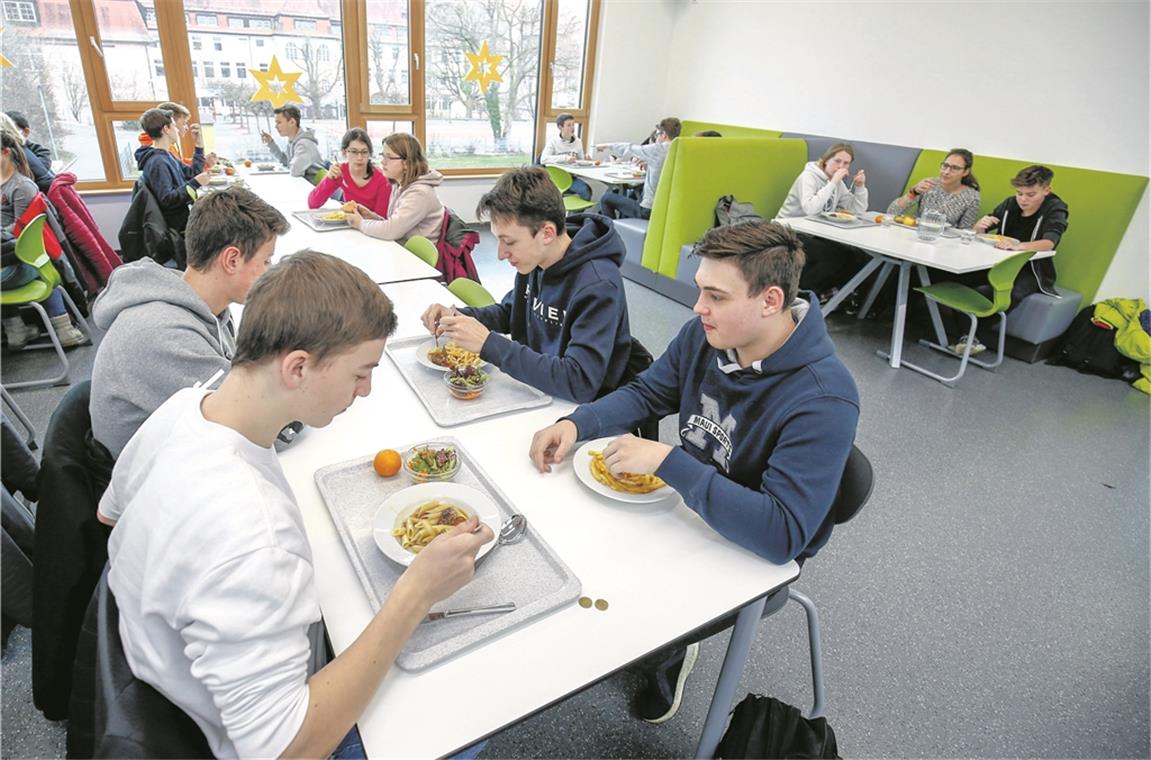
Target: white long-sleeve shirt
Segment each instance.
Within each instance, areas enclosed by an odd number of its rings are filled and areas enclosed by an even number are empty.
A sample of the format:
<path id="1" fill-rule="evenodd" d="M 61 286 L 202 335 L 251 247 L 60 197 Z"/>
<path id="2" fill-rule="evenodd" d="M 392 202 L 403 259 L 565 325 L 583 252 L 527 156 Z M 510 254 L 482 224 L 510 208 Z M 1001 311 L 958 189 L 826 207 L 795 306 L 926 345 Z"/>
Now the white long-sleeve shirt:
<path id="1" fill-rule="evenodd" d="M 608 151 L 615 156 L 623 158 L 638 158 L 646 163 L 646 176 L 643 188 L 643 194 L 639 205 L 648 209 L 652 208 L 660 175 L 670 147 L 670 142 L 653 142 L 647 145 L 623 143 L 613 143 L 608 146 Z"/>
<path id="2" fill-rule="evenodd" d="M 570 141 L 565 141 L 558 135 L 548 140 L 540 157 L 540 163 L 544 165 L 569 163 L 582 157 L 584 152 L 582 143 L 575 137 Z"/>
<path id="3" fill-rule="evenodd" d="M 189 715 L 201 728 L 215 757 L 278 757 L 297 734 L 308 710 L 309 626 L 321 618 L 313 580 L 313 560 L 300 513 L 273 450 L 257 446 L 232 429 L 206 420 L 200 409 L 205 389 L 187 389 L 177 392 L 145 422 L 120 455 L 98 511 L 116 522 L 109 541 L 109 584 L 120 611 L 119 630 L 130 669 Z"/>

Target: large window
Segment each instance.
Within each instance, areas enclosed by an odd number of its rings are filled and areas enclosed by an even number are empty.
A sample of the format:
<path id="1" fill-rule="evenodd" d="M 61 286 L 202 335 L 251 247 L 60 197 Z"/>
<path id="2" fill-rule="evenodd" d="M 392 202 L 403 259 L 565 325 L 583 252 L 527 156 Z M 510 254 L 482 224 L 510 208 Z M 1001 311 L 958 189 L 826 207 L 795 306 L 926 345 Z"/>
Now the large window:
<path id="1" fill-rule="evenodd" d="M 304 128 L 313 130 L 326 159 L 338 156 L 340 138 L 350 125 L 367 127 L 376 141 L 395 131 L 411 131 L 425 144 L 432 165 L 450 174 L 494 172 L 533 161 L 557 112 L 570 111 L 586 125 L 599 0 L 187 0 L 68 0 L 72 13 L 39 13 L 40 0 L 0 0 L 9 27 L 3 36 L 3 50 L 27 76 L 2 76 L 4 106 L 27 112 L 38 137 L 78 174 L 85 188 L 127 187 L 133 176 L 139 114 L 164 99 L 184 103 L 203 126 L 207 147 L 228 158 L 269 158 L 259 133 L 269 132 L 286 148 L 286 140 L 274 133 L 271 103 L 250 101 L 259 86 L 256 75 L 269 70 L 274 55 L 282 71 L 293 75 Z"/>

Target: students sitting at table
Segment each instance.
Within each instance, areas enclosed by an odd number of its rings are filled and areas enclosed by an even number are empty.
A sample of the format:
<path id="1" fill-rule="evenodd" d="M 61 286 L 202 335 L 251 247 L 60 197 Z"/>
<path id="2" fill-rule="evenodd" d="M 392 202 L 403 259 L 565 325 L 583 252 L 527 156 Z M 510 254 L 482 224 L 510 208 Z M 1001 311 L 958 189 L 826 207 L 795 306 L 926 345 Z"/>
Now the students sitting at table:
<path id="1" fill-rule="evenodd" d="M 308 197 L 308 206 L 313 209 L 321 207 L 337 190 L 342 191 L 344 201 L 361 204 L 383 218 L 387 218 L 391 189 L 388 179 L 372 162 L 373 149 L 372 141 L 365 129 L 354 127 L 346 132 L 341 141 L 341 148 L 347 161 L 343 164 L 334 164 L 319 185 L 314 187 Z"/>
<path id="2" fill-rule="evenodd" d="M 169 101 L 160 103 L 155 107 L 171 113 L 177 133 L 176 139 L 171 142 L 168 149 L 176 159 L 186 165 L 191 166 L 196 156 L 189 158 L 184 156 L 181 141 L 182 137 L 189 132 L 193 135 L 195 147 L 203 148 L 204 144 L 201 126 L 197 124 L 190 124 L 191 113 L 186 107 L 179 103 Z M 216 155 L 213 151 L 204 155 L 204 168 L 209 169 L 216 164 Z M 152 146 L 152 138 L 146 131 L 142 131 L 137 139 L 141 146 Z"/>
<path id="3" fill-rule="evenodd" d="M 0 290 L 9 291 L 16 290 L 37 280 L 40 275 L 36 268 L 19 260 L 16 254 L 15 225 L 40 193 L 31 177 L 31 172 L 18 134 L 0 126 L 0 227 L 2 231 L 2 267 L 0 271 Z M 79 345 L 87 341 L 87 337 L 73 325 L 66 309 L 62 292 L 58 286 L 42 304 L 62 345 L 68 347 Z M 10 350 L 21 349 L 40 334 L 36 327 L 26 325 L 16 306 L 4 306 L 0 312 L 4 334 Z"/>
<path id="4" fill-rule="evenodd" d="M 905 194 L 894 200 L 887 208 L 887 214 L 911 215 L 917 217 L 928 211 L 941 212 L 948 224 L 958 228 L 971 228 L 977 219 L 980 206 L 980 186 L 972 172 L 974 157 L 967 149 L 957 148 L 951 150 L 940 166 L 939 178 L 931 177 L 922 179 Z"/>
<path id="5" fill-rule="evenodd" d="M 605 150 L 619 158 L 629 158 L 641 161 L 646 165 L 646 175 L 641 199 L 637 201 L 621 190 L 611 189 L 602 196 L 600 206 L 602 213 L 610 218 L 632 218 L 649 219 L 662 167 L 670 147 L 670 142 L 680 135 L 682 127 L 679 118 L 669 117 L 660 121 L 653 135 L 655 141 L 645 145 L 622 143 L 599 144 L 594 147 L 598 151 Z"/>
<path id="6" fill-rule="evenodd" d="M 407 133 L 394 133 L 385 138 L 381 158 L 384 173 L 391 182 L 391 193 L 386 217 L 358 202 L 356 211 L 348 213 L 347 218 L 351 226 L 372 237 L 401 242 L 414 235 L 422 235 L 435 243 L 439 238 L 445 210 L 437 195 L 437 188 L 442 184 L 443 176 L 440 172 L 430 169 L 422 148 L 417 138 Z"/>
<path id="7" fill-rule="evenodd" d="M 620 270 L 625 251 L 624 243 L 607 219 L 593 214 L 566 215 L 562 197 L 544 169 L 532 166 L 505 173 L 479 203 L 477 214 L 491 218 L 492 231 L 498 241 L 498 257 L 509 262 L 517 271 L 513 288 L 500 303 L 485 307 L 454 310 L 439 304 L 432 304 L 421 317 L 426 328 L 465 349 L 476 352 L 504 372 L 551 395 L 577 401 L 589 401 L 620 385 L 629 361 L 631 344 L 626 297 Z"/>
<path id="8" fill-rule="evenodd" d="M 147 417 L 177 390 L 211 380 L 216 373 L 227 371 L 235 348 L 234 325 L 229 305 L 244 302 L 253 283 L 270 265 L 277 237 L 290 229 L 283 215 L 251 191 L 236 186 L 206 195 L 194 205 L 186 231 L 188 266 L 184 272 L 162 266 L 147 258 L 116 268 L 91 310 L 96 325 L 106 332 L 98 347 L 93 365 L 90 407 L 93 436 L 115 459 Z"/>
<path id="9" fill-rule="evenodd" d="M 1069 210 L 1067 204 L 1050 190 L 1054 172 L 1045 166 L 1033 165 L 1020 170 L 1010 182 L 1016 193 L 1002 201 L 993 211 L 976 222 L 973 228 L 980 233 L 996 230 L 1007 238 L 996 243 L 997 248 L 1012 250 L 1050 251 L 1055 249 L 1068 226 Z M 1058 297 L 1055 287 L 1056 273 L 1053 257 L 1032 261 L 1022 269 L 1016 279 L 1012 294 L 1013 305 L 1032 293 L 1041 292 Z"/>
<path id="10" fill-rule="evenodd" d="M 144 112 L 140 118 L 141 125 L 152 139 L 152 144 L 138 147 L 134 155 L 142 175 L 138 178 L 152 193 L 160 207 L 165 221 L 170 228 L 182 234 L 187 224 L 190 206 L 194 199 L 188 190 L 196 191 L 209 184 L 209 175 L 205 170 L 205 158 L 202 145 L 195 146 L 192 164 L 187 167 L 168 150 L 179 137 L 171 112 L 155 107 Z"/>
<path id="11" fill-rule="evenodd" d="M 300 512 L 272 445 L 278 431 L 295 418 L 321 428 L 371 390 L 371 377 L 397 321 L 390 300 L 361 270 L 333 257 L 307 250 L 286 258 L 262 276 L 251 290 L 230 371 L 218 391 L 188 388 L 175 393 L 141 427 L 120 456 L 99 507 L 100 517 L 115 525 L 109 541 L 109 586 L 119 608 L 122 646 L 133 675 L 156 688 L 197 723 L 216 757 L 323 757 L 360 743 L 354 725 L 405 643 L 433 605 L 463 587 L 473 575 L 476 551 L 493 538 L 492 530 L 473 517 L 432 541 L 401 575 L 380 610 L 347 650 L 327 664 L 311 549 Z"/>
<path id="12" fill-rule="evenodd" d="M 261 131 L 260 135 L 262 140 L 268 147 L 273 156 L 284 166 L 289 168 L 291 176 L 297 177 L 304 176 L 306 169 L 315 164 L 327 165 L 322 158 L 316 138 L 313 130 L 301 128 L 301 113 L 298 107 L 289 105 L 274 109 L 274 124 L 278 134 L 288 138 L 288 152 L 283 151 L 268 132 Z"/>
<path id="13" fill-rule="evenodd" d="M 699 317 L 686 323 L 661 357 L 632 382 L 535 434 L 528 454 L 542 473 L 568 456 L 576 442 L 633 429 L 639 422 L 679 412 L 680 446 L 623 435 L 602 450 L 612 475 L 654 473 L 682 495 L 685 504 L 724 537 L 774 563 L 803 562 L 825 545 L 834 524 L 830 511 L 854 437 L 859 414 L 859 395 L 852 376 L 838 358 L 813 294 L 796 292 L 805 257 L 796 235 L 779 223 L 751 222 L 709 230 L 695 249 L 700 261 L 695 280 L 701 292 L 693 310 Z M 685 637 L 694 643 L 670 648 L 648 663 L 648 683 L 635 704 L 641 718 L 656 724 L 671 718 L 679 707 L 685 679 L 698 653 L 698 641 L 733 623 L 726 619 L 714 630 Z"/>
<path id="14" fill-rule="evenodd" d="M 556 124 L 558 128 L 558 135 L 548 140 L 540 157 L 540 164 L 545 165 L 559 165 L 570 164 L 584 157 L 583 143 L 575 136 L 576 123 L 575 118 L 571 113 L 561 113 L 556 118 Z M 592 191 L 590 187 L 583 179 L 573 176 L 569 192 L 576 195 L 585 200 L 590 200 L 592 196 Z"/>
<path id="15" fill-rule="evenodd" d="M 817 161 L 809 162 L 794 182 L 777 216 L 783 218 L 810 216 L 840 210 L 862 213 L 867 211 L 869 198 L 864 170 L 860 169 L 852 177 L 850 169 L 854 156 L 854 147 L 849 143 L 842 142 L 831 145 Z M 800 287 L 820 294 L 821 302 L 826 302 L 833 295 L 835 287 L 846 281 L 867 259 L 867 255 L 852 247 L 813 236 L 801 235 L 807 262 L 801 276 Z M 846 181 L 850 175 L 850 189 Z"/>

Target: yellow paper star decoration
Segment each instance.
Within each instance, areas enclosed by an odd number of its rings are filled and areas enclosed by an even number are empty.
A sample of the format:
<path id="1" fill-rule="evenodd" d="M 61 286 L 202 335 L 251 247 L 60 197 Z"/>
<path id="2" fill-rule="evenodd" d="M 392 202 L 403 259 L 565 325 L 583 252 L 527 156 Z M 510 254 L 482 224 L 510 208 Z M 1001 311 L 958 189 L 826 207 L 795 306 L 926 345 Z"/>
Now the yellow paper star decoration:
<path id="1" fill-rule="evenodd" d="M 1 54 L 0 55 L 0 68 L 12 68 L 13 64 L 11 61 Z M 0 26 L 0 33 L 3 33 L 6 27 Z"/>
<path id="2" fill-rule="evenodd" d="M 295 83 L 303 72 L 287 73 L 281 69 L 277 59 L 274 55 L 268 69 L 264 72 L 249 68 L 249 72 L 260 84 L 259 88 L 251 98 L 251 102 L 268 101 L 276 108 L 282 107 L 289 102 L 303 102 L 303 98 L 295 91 Z"/>
<path id="3" fill-rule="evenodd" d="M 491 54 L 488 43 L 485 39 L 478 54 L 464 51 L 471 64 L 472 68 L 464 77 L 464 81 L 477 81 L 481 90 L 485 95 L 490 82 L 503 82 L 501 75 L 496 72 L 496 68 L 506 56 Z"/>

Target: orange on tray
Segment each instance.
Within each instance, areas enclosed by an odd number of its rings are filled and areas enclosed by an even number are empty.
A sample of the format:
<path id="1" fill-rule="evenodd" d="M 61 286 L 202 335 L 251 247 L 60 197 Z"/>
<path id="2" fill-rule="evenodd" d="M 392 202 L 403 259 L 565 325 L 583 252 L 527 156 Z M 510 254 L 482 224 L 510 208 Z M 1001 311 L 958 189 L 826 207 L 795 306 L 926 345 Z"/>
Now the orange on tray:
<path id="1" fill-rule="evenodd" d="M 373 467 L 376 473 L 382 477 L 391 477 L 397 474 L 402 466 L 402 458 L 400 454 L 394 450 L 389 449 L 385 449 L 378 452 L 373 459 Z"/>

